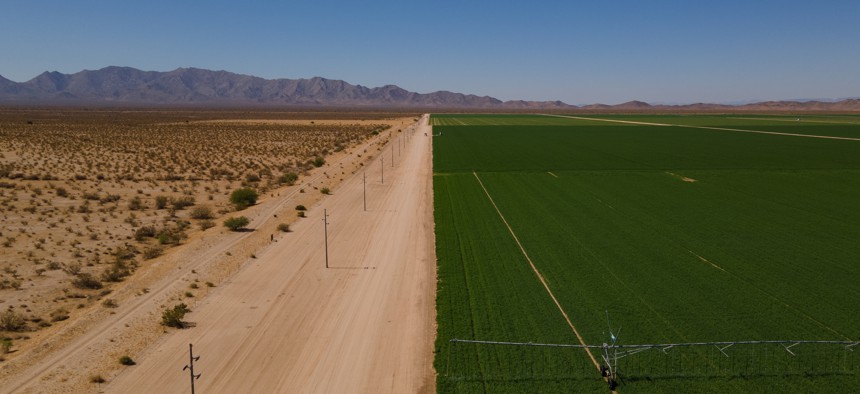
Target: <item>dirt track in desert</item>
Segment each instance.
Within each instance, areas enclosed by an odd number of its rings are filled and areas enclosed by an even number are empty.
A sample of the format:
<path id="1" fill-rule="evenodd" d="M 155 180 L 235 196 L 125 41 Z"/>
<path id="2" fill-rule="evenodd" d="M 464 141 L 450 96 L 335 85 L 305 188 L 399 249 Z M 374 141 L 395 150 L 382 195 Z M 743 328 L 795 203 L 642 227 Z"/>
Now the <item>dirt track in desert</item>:
<path id="1" fill-rule="evenodd" d="M 208 392 L 246 391 L 257 384 L 265 391 L 328 391 L 348 387 L 350 391 L 433 391 L 432 346 L 434 331 L 435 256 L 432 221 L 431 159 L 429 129 L 426 117 L 411 127 L 399 120 L 401 130 L 386 132 L 355 147 L 335 154 L 324 167 L 312 170 L 298 185 L 273 191 L 243 213 L 251 219 L 251 232 L 222 232 L 193 238 L 148 266 L 110 295 L 119 301 L 119 308 L 89 308 L 86 315 L 44 338 L 32 339 L 41 343 L 31 349 L 15 350 L 14 358 L 0 365 L 0 392 L 181 392 L 188 389 L 187 374 L 181 374 L 190 342 L 203 357 L 196 371 L 207 375 L 197 383 Z M 161 311 L 180 302 L 188 303 L 193 311 L 185 319 L 196 327 L 178 331 L 159 326 Z M 324 269 L 322 210 L 328 209 L 331 269 Z M 362 210 L 362 172 L 367 174 L 367 213 Z M 127 367 L 118 364 L 119 356 L 131 355 L 138 365 Z M 307 218 L 296 218 L 296 204 L 308 205 Z M 277 228 L 280 223 L 291 223 L 292 232 L 282 233 Z M 316 190 L 330 186 L 334 195 L 324 197 Z M 95 376 L 106 378 L 107 383 L 93 383 Z M 385 182 L 380 183 L 383 158 Z"/>
<path id="2" fill-rule="evenodd" d="M 384 185 L 380 173 L 383 164 L 378 157 L 367 168 L 367 212 L 363 208 L 363 173 L 354 175 L 308 212 L 308 218 L 293 225 L 293 231 L 280 238 L 194 308 L 187 318 L 195 327 L 169 333 L 137 358 L 138 365 L 128 368 L 102 389 L 107 392 L 178 392 L 188 390 L 189 376 L 182 369 L 188 361 L 188 343 L 192 343 L 199 358 L 194 371 L 202 374 L 195 387 L 202 392 L 434 392 L 432 357 L 434 330 L 435 259 L 432 212 L 431 132 L 425 116 L 410 138 L 403 132 L 401 147 L 395 139 L 384 152 Z M 323 212 L 328 212 L 329 269 L 325 268 Z M 391 166 L 391 147 L 394 151 L 394 167 Z"/>

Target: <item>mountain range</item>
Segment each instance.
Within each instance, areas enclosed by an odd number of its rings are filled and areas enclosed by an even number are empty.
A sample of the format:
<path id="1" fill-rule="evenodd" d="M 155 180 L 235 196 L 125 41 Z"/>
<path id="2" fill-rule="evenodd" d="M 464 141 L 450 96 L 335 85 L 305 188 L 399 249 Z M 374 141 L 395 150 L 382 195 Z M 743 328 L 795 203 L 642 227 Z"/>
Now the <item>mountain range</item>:
<path id="1" fill-rule="evenodd" d="M 166 72 L 144 71 L 129 67 L 110 66 L 97 70 L 86 70 L 71 74 L 45 72 L 28 81 L 19 83 L 0 76 L 0 105 L 133 105 L 240 106 L 268 106 L 393 107 L 416 108 L 542 110 L 641 111 L 664 110 L 695 111 L 743 110 L 758 111 L 860 111 L 860 99 L 848 99 L 834 102 L 826 101 L 772 101 L 733 106 L 717 104 L 653 105 L 640 101 L 632 101 L 616 105 L 595 104 L 578 107 L 559 101 L 526 101 L 520 100 L 502 101 L 492 97 L 441 91 L 423 94 L 409 91 L 393 85 L 371 88 L 342 81 L 316 77 L 308 79 L 268 79 L 222 71 L 216 71 L 194 68 L 181 68 Z"/>

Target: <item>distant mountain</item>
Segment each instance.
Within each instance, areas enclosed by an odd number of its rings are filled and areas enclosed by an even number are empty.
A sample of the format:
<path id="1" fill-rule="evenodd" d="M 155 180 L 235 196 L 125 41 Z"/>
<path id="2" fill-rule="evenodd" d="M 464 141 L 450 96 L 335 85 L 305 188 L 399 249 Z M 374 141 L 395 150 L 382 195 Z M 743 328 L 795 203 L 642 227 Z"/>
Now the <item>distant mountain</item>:
<path id="1" fill-rule="evenodd" d="M 860 99 L 796 101 L 770 101 L 738 105 L 700 103 L 684 105 L 653 105 L 640 101 L 631 101 L 616 105 L 594 104 L 579 107 L 559 101 L 526 101 L 520 100 L 502 101 L 492 97 L 441 91 L 424 94 L 408 91 L 394 85 L 371 88 L 318 77 L 307 79 L 268 79 L 222 71 L 215 71 L 193 68 L 181 68 L 167 72 L 142 71 L 134 68 L 110 66 L 96 71 L 85 70 L 74 74 L 45 72 L 28 81 L 19 83 L 0 77 L 0 104 L 27 105 L 133 105 L 265 106 L 398 107 L 408 108 L 483 109 L 495 111 L 554 110 L 564 111 L 571 110 L 621 112 L 687 111 L 691 112 L 740 111 L 860 111 Z"/>
<path id="2" fill-rule="evenodd" d="M 167 72 L 154 72 L 125 67 L 107 67 L 96 71 L 87 70 L 72 74 L 45 72 L 26 82 L 16 83 L 0 77 L 0 103 L 31 104 L 47 103 L 54 104 L 72 104 L 187 105 L 241 105 L 348 106 L 424 107 L 447 108 L 533 108 L 537 109 L 576 108 L 561 102 L 503 101 L 490 97 L 442 91 L 425 94 L 411 92 L 394 85 L 370 88 L 341 81 L 316 77 L 309 79 L 267 79 L 221 71 L 214 71 L 192 68 L 181 68 Z"/>
<path id="3" fill-rule="evenodd" d="M 653 107 L 649 104 L 641 101 L 634 100 L 613 106 L 613 108 L 618 109 L 632 109 L 636 110 L 647 109 Z"/>

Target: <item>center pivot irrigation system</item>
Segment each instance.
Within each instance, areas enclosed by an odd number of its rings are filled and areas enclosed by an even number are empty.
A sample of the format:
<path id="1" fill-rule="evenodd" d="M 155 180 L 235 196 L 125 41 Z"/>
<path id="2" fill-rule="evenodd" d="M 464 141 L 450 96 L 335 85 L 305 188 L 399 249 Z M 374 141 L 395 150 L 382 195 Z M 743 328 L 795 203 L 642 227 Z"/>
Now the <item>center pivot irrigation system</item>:
<path id="1" fill-rule="evenodd" d="M 860 341 L 800 340 L 749 340 L 677 343 L 618 344 L 621 328 L 613 332 L 607 311 L 607 324 L 609 331 L 609 341 L 601 344 L 563 344 L 454 339 L 448 341 L 453 344 L 496 345 L 502 346 L 587 349 L 600 352 L 601 363 L 598 371 L 612 391 L 616 388 L 622 378 L 642 378 L 649 379 L 662 376 L 674 377 L 723 375 L 730 376 L 782 375 L 799 374 L 854 374 L 860 372 L 860 361 L 854 351 L 860 348 Z M 696 353 L 692 356 L 675 354 L 681 349 L 691 349 Z M 651 355 L 646 359 L 634 360 L 636 355 L 641 353 Z M 734 349 L 745 348 L 745 352 L 740 354 Z"/>

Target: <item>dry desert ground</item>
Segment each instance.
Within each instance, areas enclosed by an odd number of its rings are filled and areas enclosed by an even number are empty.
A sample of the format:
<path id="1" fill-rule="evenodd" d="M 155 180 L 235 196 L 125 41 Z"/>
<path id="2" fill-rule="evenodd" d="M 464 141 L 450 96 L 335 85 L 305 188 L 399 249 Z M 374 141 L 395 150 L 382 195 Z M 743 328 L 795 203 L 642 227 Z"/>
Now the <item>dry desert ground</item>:
<path id="1" fill-rule="evenodd" d="M 187 389 L 187 345 L 193 342 L 202 357 L 197 371 L 207 376 L 196 383 L 207 392 L 266 391 L 403 391 L 432 390 L 433 297 L 435 282 L 429 137 L 425 137 L 426 118 L 394 113 L 296 113 L 225 111 L 105 111 L 5 110 L 0 119 L 0 217 L 3 221 L 0 252 L 0 333 L 6 345 L 0 363 L 0 392 L 171 392 Z M 180 303 L 190 306 L 187 329 L 163 327 L 162 312 Z M 231 191 L 245 186 L 259 191 L 258 203 L 240 211 L 228 201 Z M 322 211 L 329 212 L 332 269 L 324 268 Z M 220 225 L 225 218 L 239 216 L 250 218 L 249 231 L 232 232 Z M 118 360 L 127 355 L 137 365 L 123 366 Z"/>

